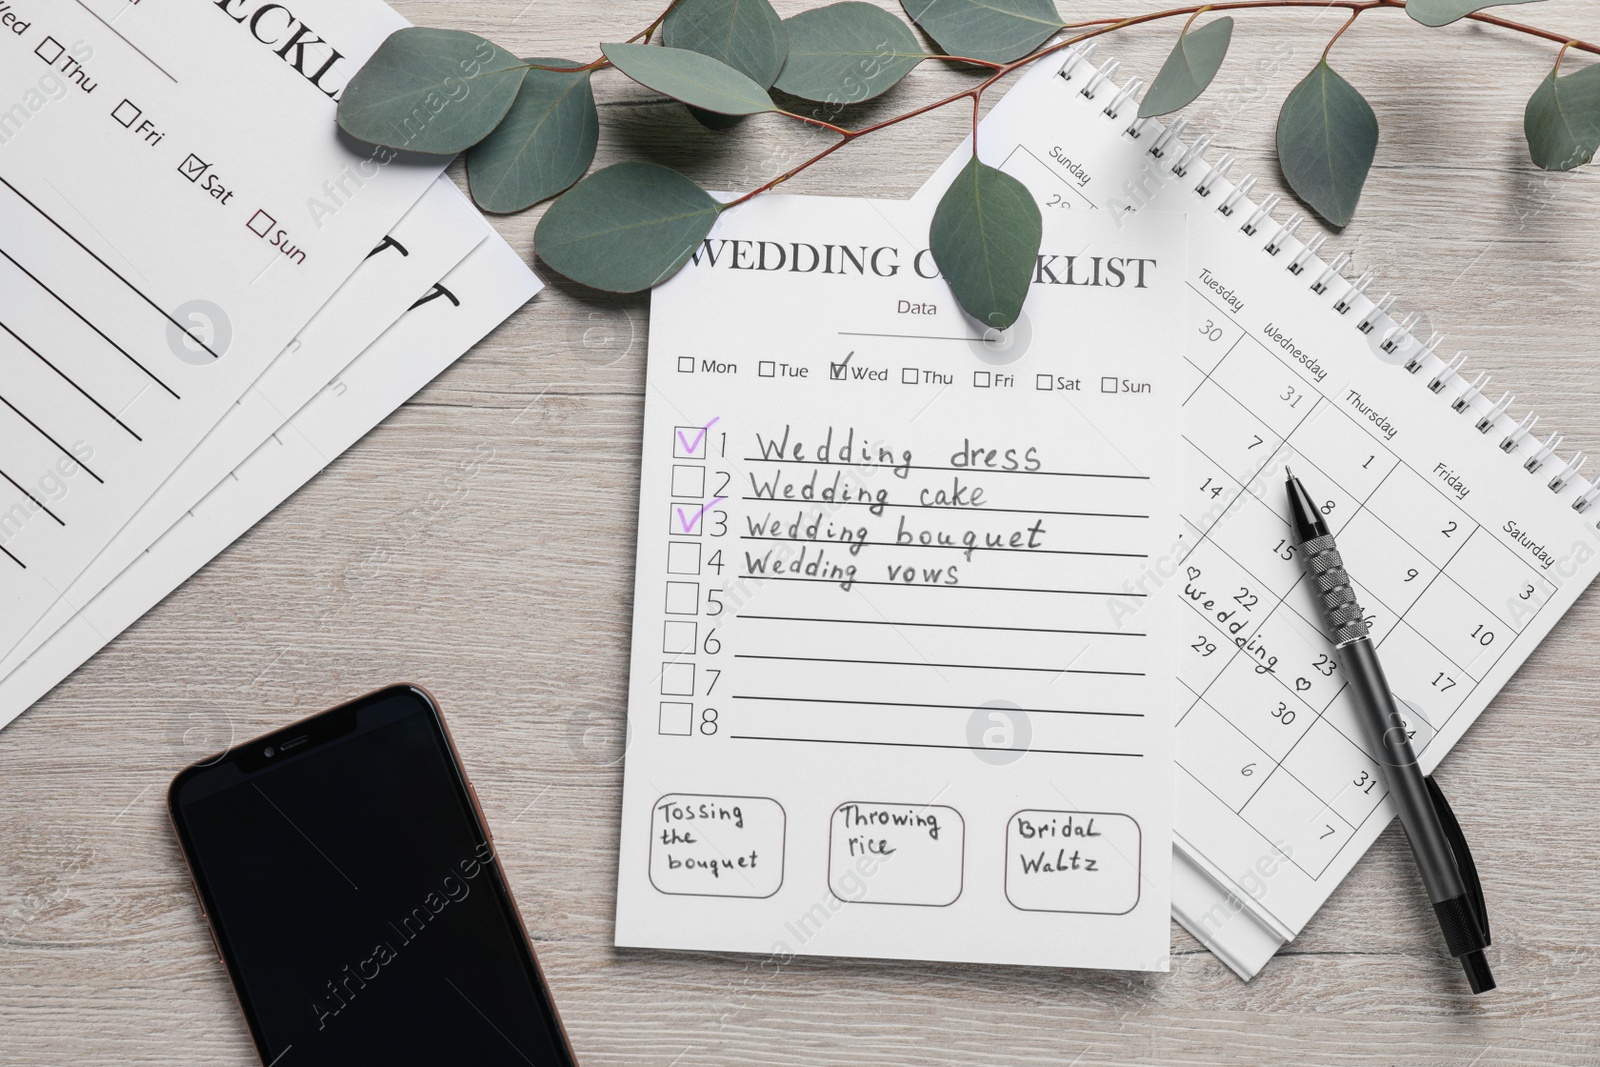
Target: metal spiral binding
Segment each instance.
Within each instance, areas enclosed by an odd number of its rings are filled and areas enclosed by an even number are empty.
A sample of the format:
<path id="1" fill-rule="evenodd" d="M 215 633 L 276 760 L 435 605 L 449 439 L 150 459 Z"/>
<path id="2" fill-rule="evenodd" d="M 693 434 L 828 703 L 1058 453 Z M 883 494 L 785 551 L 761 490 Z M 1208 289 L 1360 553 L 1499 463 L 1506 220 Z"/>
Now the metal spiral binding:
<path id="1" fill-rule="evenodd" d="M 1464 365 L 1466 357 L 1465 352 L 1458 352 L 1451 361 L 1443 366 L 1427 384 L 1428 390 L 1435 394 L 1440 393 L 1451 376 L 1457 374 L 1460 367 Z"/>
<path id="2" fill-rule="evenodd" d="M 1212 185 L 1220 179 L 1224 178 L 1234 163 L 1234 157 L 1228 153 L 1218 163 L 1210 167 L 1206 175 L 1202 177 L 1195 187 L 1194 192 L 1202 198 L 1209 197 Z"/>
<path id="3" fill-rule="evenodd" d="M 1263 220 L 1270 217 L 1271 212 L 1281 200 L 1281 196 L 1275 193 L 1269 195 L 1256 209 L 1240 230 L 1247 236 L 1254 236 Z"/>
<path id="4" fill-rule="evenodd" d="M 1506 412 L 1515 398 L 1508 392 L 1503 392 L 1499 400 L 1492 406 L 1491 410 L 1480 418 L 1475 424 L 1475 429 L 1481 433 L 1487 433 Z"/>
<path id="5" fill-rule="evenodd" d="M 1407 315 L 1399 324 L 1385 332 L 1384 338 L 1380 345 L 1381 350 L 1386 353 L 1391 354 L 1397 351 L 1403 343 L 1411 340 L 1411 330 L 1420 318 L 1419 313 L 1413 312 Z"/>
<path id="6" fill-rule="evenodd" d="M 1358 331 L 1364 334 L 1371 332 L 1379 318 L 1387 313 L 1389 308 L 1394 304 L 1396 297 L 1391 293 L 1386 293 L 1357 325 Z"/>
<path id="7" fill-rule="evenodd" d="M 1285 242 L 1306 219 L 1305 213 L 1295 212 L 1290 218 L 1269 241 L 1264 249 L 1269 256 L 1276 256 L 1282 248 Z"/>
<path id="8" fill-rule="evenodd" d="M 1289 273 L 1297 276 L 1301 274 L 1305 268 L 1306 263 L 1316 254 L 1326 242 L 1328 235 L 1319 233 L 1303 246 L 1301 252 L 1296 255 L 1287 266 Z"/>
<path id="9" fill-rule="evenodd" d="M 1524 470 L 1535 474 L 1553 461 L 1561 464 L 1546 484 L 1553 493 L 1565 492 L 1576 480 L 1579 486 L 1571 505 L 1577 513 L 1586 513 L 1600 498 L 1600 477 L 1591 483 L 1580 477 L 1588 459 L 1581 452 L 1564 461 L 1554 455 L 1564 437 L 1552 432 L 1542 443 L 1531 437 L 1540 417 L 1530 411 L 1511 427 L 1509 410 L 1515 399 L 1508 391 L 1485 410 L 1484 391 L 1490 376 L 1481 371 L 1468 383 L 1461 372 L 1467 356 L 1460 351 L 1448 363 L 1436 354 L 1444 336 L 1435 330 L 1424 343 L 1412 333 L 1421 316 L 1413 312 L 1398 321 L 1390 314 L 1397 297 L 1390 291 L 1375 301 L 1365 295 L 1376 275 L 1368 269 L 1352 282 L 1342 274 L 1353 257 L 1346 251 L 1329 263 L 1318 257 L 1329 236 L 1321 233 L 1302 243 L 1285 268 L 1296 277 L 1312 269 L 1315 279 L 1309 287 L 1316 296 L 1325 296 L 1338 280 L 1347 286 L 1331 307 L 1341 317 L 1365 300 L 1367 307 L 1354 326 L 1362 335 L 1384 326 L 1377 348 L 1385 354 L 1405 353 L 1404 370 L 1412 375 L 1429 366 L 1428 391 L 1439 395 L 1452 386 L 1451 410 L 1476 416 L 1472 426 L 1483 436 L 1500 430 L 1499 450 L 1514 456 L 1532 439 L 1532 449 L 1523 460 Z M 1203 199 L 1223 189 L 1216 209 L 1223 217 L 1242 216 L 1241 233 L 1252 238 L 1270 221 L 1283 198 L 1271 193 L 1257 205 L 1250 198 L 1257 180 L 1251 175 L 1231 185 L 1226 178 L 1236 159 L 1226 154 L 1197 180 L 1193 192 Z M 1196 162 L 1205 163 L 1204 154 L 1213 141 L 1210 135 L 1201 135 L 1189 145 L 1182 140 L 1190 121 L 1181 115 L 1165 126 L 1157 119 L 1134 119 L 1124 132 L 1133 140 L 1154 133 L 1146 152 L 1157 161 L 1173 157 L 1169 170 L 1174 177 L 1185 178 Z M 1098 67 L 1093 61 L 1099 42 L 1091 42 L 1079 48 L 1069 48 L 1057 75 L 1069 83 L 1088 73 L 1078 93 L 1091 101 L 1120 68 L 1120 61 L 1111 60 Z M 1262 247 L 1269 256 L 1278 256 L 1308 218 L 1304 212 L 1293 212 Z M 1100 111 L 1114 122 L 1144 86 L 1140 79 L 1131 77 Z"/>
<path id="10" fill-rule="evenodd" d="M 1443 335 L 1436 330 L 1430 336 L 1428 342 L 1409 358 L 1403 368 L 1409 373 L 1415 374 L 1421 367 L 1428 357 L 1434 356 L 1436 348 L 1443 341 Z"/>
<path id="11" fill-rule="evenodd" d="M 1355 283 L 1350 284 L 1346 291 L 1333 306 L 1333 310 L 1341 316 L 1349 312 L 1354 303 L 1355 298 L 1364 295 L 1365 290 L 1375 277 L 1373 270 L 1366 270 Z"/>

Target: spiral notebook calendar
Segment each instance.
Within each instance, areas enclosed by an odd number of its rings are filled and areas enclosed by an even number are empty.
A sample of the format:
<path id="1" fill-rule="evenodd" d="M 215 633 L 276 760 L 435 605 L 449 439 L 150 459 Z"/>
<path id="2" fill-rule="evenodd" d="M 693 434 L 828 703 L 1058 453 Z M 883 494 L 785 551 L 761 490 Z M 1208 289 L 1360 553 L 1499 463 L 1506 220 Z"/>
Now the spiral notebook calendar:
<path id="1" fill-rule="evenodd" d="M 1116 84 L 1117 62 L 1095 66 L 1091 46 L 1036 65 L 978 127 L 980 157 L 1027 183 L 1044 211 L 1185 212 L 1189 221 L 1184 523 L 1178 548 L 1145 578 L 1180 600 L 1182 701 L 1177 713 L 1173 902 L 1175 916 L 1242 977 L 1250 978 L 1309 920 L 1393 815 L 1377 765 L 1367 756 L 1333 649 L 1324 637 L 1293 546 L 1282 485 L 1288 463 L 1318 496 L 1352 572 L 1423 765 L 1430 772 L 1600 569 L 1600 486 L 1581 478 L 1582 456 L 1558 456 L 1559 435 L 1535 436 L 1535 415 L 1515 415 L 1511 395 L 1485 396 L 1486 380 L 1438 354 L 1441 336 L 1413 336 L 1414 315 L 1400 318 L 1391 295 L 1369 296 L 1370 272 L 1352 281 L 1342 274 L 1350 256 L 1319 257 L 1326 236 L 1298 238 L 1304 215 L 1275 219 L 1278 196 L 1252 201 L 1253 177 L 1230 181 L 1231 157 L 1207 161 L 1208 137 L 1185 139 L 1182 117 L 1169 126 L 1136 117 L 1139 79 Z M 938 197 L 972 153 L 969 140 L 925 184 L 918 197 Z M 1053 274 L 1049 256 L 1040 256 L 1038 275 Z"/>

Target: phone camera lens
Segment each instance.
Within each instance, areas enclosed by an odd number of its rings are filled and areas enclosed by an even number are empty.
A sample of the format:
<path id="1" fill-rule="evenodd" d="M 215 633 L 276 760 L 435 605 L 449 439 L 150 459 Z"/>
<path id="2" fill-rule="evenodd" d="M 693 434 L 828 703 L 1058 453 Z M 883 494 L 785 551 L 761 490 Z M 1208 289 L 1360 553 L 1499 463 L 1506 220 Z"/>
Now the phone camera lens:
<path id="1" fill-rule="evenodd" d="M 264 751 L 264 756 L 268 758 L 273 757 L 276 751 L 275 747 L 268 745 Z"/>

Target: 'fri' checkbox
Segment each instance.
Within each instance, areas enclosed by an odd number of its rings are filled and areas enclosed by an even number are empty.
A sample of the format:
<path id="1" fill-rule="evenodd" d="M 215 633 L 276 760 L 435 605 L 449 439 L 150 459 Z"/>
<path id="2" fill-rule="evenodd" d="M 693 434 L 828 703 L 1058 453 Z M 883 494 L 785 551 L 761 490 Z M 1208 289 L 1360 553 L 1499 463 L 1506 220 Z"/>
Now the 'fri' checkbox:
<path id="1" fill-rule="evenodd" d="M 113 119 L 126 128 L 131 128 L 132 124 L 141 116 L 141 109 L 134 105 L 129 100 L 123 99 L 112 112 Z"/>
<path id="2" fill-rule="evenodd" d="M 973 377 L 973 386 L 979 388 L 989 388 L 991 384 L 991 372 L 983 371 L 975 371 Z"/>

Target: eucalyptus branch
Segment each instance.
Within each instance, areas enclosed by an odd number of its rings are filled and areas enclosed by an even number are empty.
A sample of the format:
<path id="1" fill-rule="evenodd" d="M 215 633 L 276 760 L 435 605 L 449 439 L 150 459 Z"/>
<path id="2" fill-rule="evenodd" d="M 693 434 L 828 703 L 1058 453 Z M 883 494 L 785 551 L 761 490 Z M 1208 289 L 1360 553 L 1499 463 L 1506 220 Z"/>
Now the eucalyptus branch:
<path id="1" fill-rule="evenodd" d="M 1600 56 L 1600 45 L 1478 11 L 1462 0 L 1215 0 L 1126 15 L 1063 23 L 1052 0 L 900 0 L 911 24 L 873 3 L 829 3 L 782 20 L 767 0 L 671 0 L 645 28 L 586 63 L 559 59 L 531 63 L 474 34 L 412 27 L 393 33 L 345 87 L 337 120 L 349 135 L 390 149 L 448 155 L 465 151 L 472 198 L 487 211 L 515 212 L 557 196 L 536 229 L 537 251 L 547 266 L 590 286 L 623 293 L 650 287 L 673 275 L 700 247 L 720 212 L 768 192 L 864 137 L 966 99 L 971 104 L 973 157 L 942 200 L 928 245 L 957 299 L 976 319 L 1002 329 L 1019 315 L 1041 224 L 1037 206 L 1024 184 L 977 158 L 979 119 L 985 94 L 1007 75 L 1101 35 L 1182 16 L 1177 44 L 1137 105 L 1138 122 L 1175 113 L 1205 93 L 1223 65 L 1234 32 L 1233 12 L 1333 8 L 1347 13 L 1314 66 L 1288 94 L 1278 112 L 1276 148 L 1284 179 L 1308 209 L 1336 227 L 1350 222 L 1377 151 L 1380 125 L 1371 104 L 1328 63 L 1333 47 L 1364 13 L 1379 8 L 1405 11 L 1412 22 L 1432 28 L 1465 19 L 1558 44 L 1561 51 L 1524 108 L 1523 128 L 1532 162 L 1550 171 L 1588 164 L 1600 148 L 1600 63 L 1561 75 L 1562 60 L 1570 49 Z M 600 135 L 591 75 L 609 67 L 681 104 L 707 126 L 727 130 L 744 116 L 771 113 L 833 135 L 820 150 L 723 205 L 679 172 L 653 163 L 625 161 L 589 174 Z M 852 130 L 838 121 L 841 107 L 873 99 L 929 61 L 973 69 L 976 75 L 955 92 Z M 988 273 L 982 280 L 966 268 L 975 239 Z M 773 91 L 817 105 L 807 113 L 774 101 Z M 913 25 L 938 46 L 928 49 Z"/>

